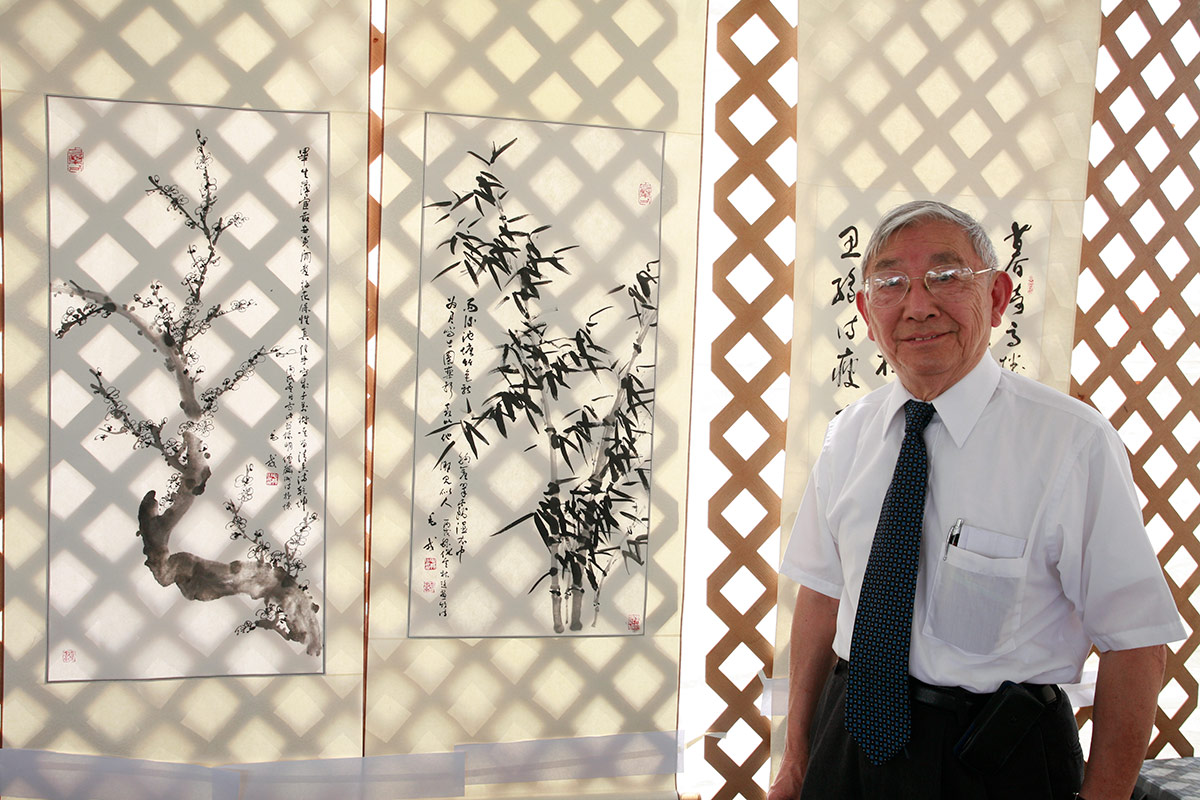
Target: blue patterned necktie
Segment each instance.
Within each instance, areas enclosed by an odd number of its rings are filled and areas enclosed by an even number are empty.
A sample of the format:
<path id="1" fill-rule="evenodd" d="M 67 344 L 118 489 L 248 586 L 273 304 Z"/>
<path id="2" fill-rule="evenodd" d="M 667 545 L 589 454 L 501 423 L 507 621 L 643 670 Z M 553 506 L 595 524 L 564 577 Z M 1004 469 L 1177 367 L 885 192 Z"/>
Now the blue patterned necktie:
<path id="1" fill-rule="evenodd" d="M 928 466 L 923 432 L 935 412 L 932 404 L 911 400 L 905 404 L 905 434 L 890 486 L 885 495 L 862 584 L 852 637 L 845 712 L 846 728 L 872 763 L 879 765 L 896 755 L 910 740 L 911 726 L 908 669 L 914 595 L 918 566 Z"/>

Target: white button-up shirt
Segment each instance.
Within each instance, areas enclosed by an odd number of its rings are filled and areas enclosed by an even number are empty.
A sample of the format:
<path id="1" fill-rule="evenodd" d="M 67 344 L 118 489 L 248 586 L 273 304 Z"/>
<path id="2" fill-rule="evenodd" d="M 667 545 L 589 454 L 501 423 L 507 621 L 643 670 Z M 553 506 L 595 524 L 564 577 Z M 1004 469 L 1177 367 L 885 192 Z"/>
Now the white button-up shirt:
<path id="1" fill-rule="evenodd" d="M 1077 683 L 1092 642 L 1102 651 L 1162 644 L 1185 638 L 1185 631 L 1145 529 L 1124 446 L 1110 424 L 1091 407 L 1027 378 L 1002 370 L 988 353 L 973 371 L 933 401 L 937 413 L 924 433 L 929 455 L 929 476 L 914 611 L 910 674 L 928 683 L 990 693 L 1005 680 L 1051 683 Z M 885 491 L 890 482 L 903 435 L 903 404 L 913 397 L 896 381 L 846 408 L 830 424 L 786 550 L 780 571 L 811 589 L 840 600 L 834 649 L 841 658 L 848 658 L 859 592 Z"/>

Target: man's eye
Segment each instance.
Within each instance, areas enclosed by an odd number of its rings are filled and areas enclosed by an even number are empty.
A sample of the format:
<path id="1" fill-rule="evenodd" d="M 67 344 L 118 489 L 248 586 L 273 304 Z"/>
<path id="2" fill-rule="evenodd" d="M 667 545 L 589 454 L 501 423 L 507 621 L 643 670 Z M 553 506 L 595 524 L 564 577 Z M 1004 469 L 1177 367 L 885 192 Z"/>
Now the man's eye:
<path id="1" fill-rule="evenodd" d="M 904 286 L 906 282 L 905 278 L 901 276 L 884 276 L 875 279 L 874 284 L 875 288 L 879 290 L 890 290 L 900 288 Z"/>
<path id="2" fill-rule="evenodd" d="M 949 285 L 962 278 L 959 273 L 963 271 L 955 267 L 955 269 L 928 272 L 926 278 L 930 284 L 939 285 Z"/>

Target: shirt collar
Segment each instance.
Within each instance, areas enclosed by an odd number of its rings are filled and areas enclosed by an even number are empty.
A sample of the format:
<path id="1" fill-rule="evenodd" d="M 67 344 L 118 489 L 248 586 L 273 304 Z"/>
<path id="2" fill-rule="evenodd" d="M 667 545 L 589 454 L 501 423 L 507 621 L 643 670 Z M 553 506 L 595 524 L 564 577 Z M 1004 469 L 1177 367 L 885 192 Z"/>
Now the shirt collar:
<path id="1" fill-rule="evenodd" d="M 981 416 L 986 405 L 994 393 L 1000 381 L 1001 368 L 988 350 L 974 369 L 947 390 L 932 400 L 937 415 L 959 448 L 963 445 Z M 889 425 L 896 414 L 900 413 L 906 401 L 916 398 L 895 379 L 885 406 L 885 418 Z"/>

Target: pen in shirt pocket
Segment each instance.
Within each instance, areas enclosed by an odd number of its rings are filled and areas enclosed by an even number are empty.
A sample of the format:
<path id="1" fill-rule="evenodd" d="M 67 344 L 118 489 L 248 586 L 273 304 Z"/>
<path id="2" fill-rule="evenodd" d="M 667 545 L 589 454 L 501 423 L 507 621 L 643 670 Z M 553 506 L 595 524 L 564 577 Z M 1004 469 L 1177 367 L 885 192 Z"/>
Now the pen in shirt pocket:
<path id="1" fill-rule="evenodd" d="M 951 528 L 947 536 L 943 557 L 943 561 L 947 560 L 950 546 L 958 546 L 959 539 L 964 522 L 963 518 L 958 518 Z"/>

